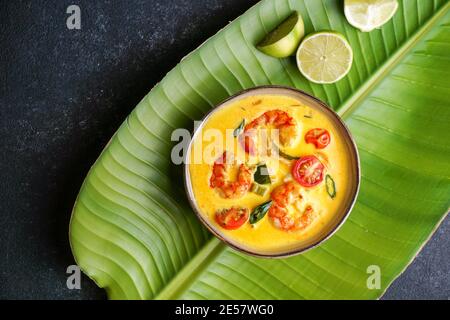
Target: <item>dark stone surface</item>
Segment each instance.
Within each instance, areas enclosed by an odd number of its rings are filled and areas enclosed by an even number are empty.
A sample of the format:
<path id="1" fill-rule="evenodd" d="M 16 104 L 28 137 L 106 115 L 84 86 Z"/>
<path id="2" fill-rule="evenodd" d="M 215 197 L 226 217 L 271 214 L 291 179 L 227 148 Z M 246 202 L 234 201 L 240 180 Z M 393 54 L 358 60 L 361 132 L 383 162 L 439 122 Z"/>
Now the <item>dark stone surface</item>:
<path id="1" fill-rule="evenodd" d="M 139 101 L 178 61 L 231 20 L 242 13 L 256 1 L 229 0 L 102 1 L 0 1 L 0 8 L 0 158 L 0 298 L 75 299 L 94 299 L 105 298 L 105 293 L 84 276 L 81 290 L 66 289 L 66 267 L 74 262 L 69 248 L 67 232 L 71 209 L 83 178 L 105 144 L 126 116 Z M 448 298 L 450 262 L 448 256 L 450 223 L 448 218 L 438 232 L 403 276 L 399 278 L 386 294 L 386 298 Z M 71 3 L 81 6 L 82 30 L 67 30 L 66 25 L 66 9 Z"/>

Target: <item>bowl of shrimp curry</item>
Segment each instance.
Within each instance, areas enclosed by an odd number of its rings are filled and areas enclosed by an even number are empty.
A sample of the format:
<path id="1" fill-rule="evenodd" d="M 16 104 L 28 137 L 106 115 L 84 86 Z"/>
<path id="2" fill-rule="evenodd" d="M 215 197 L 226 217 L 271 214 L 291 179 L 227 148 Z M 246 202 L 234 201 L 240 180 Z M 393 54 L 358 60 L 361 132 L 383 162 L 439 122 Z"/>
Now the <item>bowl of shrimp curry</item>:
<path id="1" fill-rule="evenodd" d="M 203 224 L 217 237 L 235 249 L 250 254 L 263 257 L 284 257 L 300 253 L 316 246 L 331 236 L 342 225 L 352 208 L 358 193 L 360 179 L 359 158 L 356 146 L 347 128 L 336 113 L 325 104 L 316 98 L 296 89 L 277 86 L 263 86 L 243 91 L 229 98 L 210 111 L 195 129 L 187 150 L 184 171 L 186 192 L 192 207 Z"/>

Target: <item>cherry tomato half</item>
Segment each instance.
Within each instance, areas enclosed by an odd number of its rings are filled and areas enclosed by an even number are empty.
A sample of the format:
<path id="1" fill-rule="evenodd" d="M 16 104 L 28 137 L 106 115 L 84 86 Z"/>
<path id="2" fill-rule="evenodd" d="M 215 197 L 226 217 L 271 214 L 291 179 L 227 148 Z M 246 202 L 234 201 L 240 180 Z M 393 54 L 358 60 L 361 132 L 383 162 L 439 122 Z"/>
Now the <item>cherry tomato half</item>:
<path id="1" fill-rule="evenodd" d="M 230 207 L 232 208 L 221 210 L 216 212 L 215 217 L 217 223 L 222 227 L 226 229 L 231 230 L 237 229 L 243 225 L 249 218 L 249 210 L 246 208 L 234 207 Z"/>
<path id="2" fill-rule="evenodd" d="M 331 138 L 329 132 L 325 129 L 320 128 L 316 128 L 310 130 L 306 133 L 305 138 L 306 143 L 310 143 L 314 144 L 317 149 L 322 149 L 326 147 L 330 142 Z"/>
<path id="3" fill-rule="evenodd" d="M 292 170 L 292 174 L 295 180 L 301 185 L 305 187 L 312 187 L 317 185 L 323 181 L 325 168 L 318 158 L 312 155 L 308 155 L 300 158 L 294 164 Z"/>

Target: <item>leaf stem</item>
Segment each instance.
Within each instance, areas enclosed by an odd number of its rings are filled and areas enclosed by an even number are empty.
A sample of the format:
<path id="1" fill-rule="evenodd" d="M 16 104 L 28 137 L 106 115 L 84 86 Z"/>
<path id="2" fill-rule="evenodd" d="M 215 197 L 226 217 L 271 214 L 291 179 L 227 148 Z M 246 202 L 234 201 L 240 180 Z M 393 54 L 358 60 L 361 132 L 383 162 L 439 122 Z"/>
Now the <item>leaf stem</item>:
<path id="1" fill-rule="evenodd" d="M 206 244 L 170 281 L 154 299 L 157 300 L 162 300 L 177 299 L 181 294 L 202 272 L 226 247 L 218 238 L 213 237 Z"/>

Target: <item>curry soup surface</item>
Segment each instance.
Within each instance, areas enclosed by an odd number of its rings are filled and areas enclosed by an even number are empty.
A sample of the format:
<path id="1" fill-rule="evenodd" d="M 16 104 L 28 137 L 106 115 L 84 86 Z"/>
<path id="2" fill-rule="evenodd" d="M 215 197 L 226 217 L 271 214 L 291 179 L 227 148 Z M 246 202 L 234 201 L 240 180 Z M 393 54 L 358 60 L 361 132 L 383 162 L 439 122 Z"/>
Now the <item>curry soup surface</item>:
<path id="1" fill-rule="evenodd" d="M 190 179 L 194 196 L 201 215 L 216 232 L 234 244 L 247 250 L 263 253 L 275 253 L 280 251 L 293 249 L 317 236 L 324 227 L 332 221 L 336 213 L 341 210 L 349 191 L 347 183 L 350 167 L 350 160 L 343 138 L 329 116 L 304 104 L 295 98 L 283 95 L 265 95 L 246 96 L 239 100 L 233 101 L 212 113 L 203 125 L 201 132 L 194 137 L 188 157 Z M 309 226 L 301 230 L 283 230 L 276 227 L 267 214 L 258 222 L 253 225 L 247 221 L 239 229 L 228 230 L 216 223 L 215 212 L 235 206 L 247 208 L 251 214 L 254 208 L 271 199 L 271 190 L 293 178 L 290 174 L 293 162 L 273 157 L 260 158 L 246 154 L 238 138 L 233 136 L 233 130 L 239 126 L 243 119 L 248 123 L 269 110 L 279 110 L 284 111 L 294 118 L 297 125 L 297 135 L 295 141 L 290 146 L 281 148 L 282 152 L 297 157 L 315 155 L 320 159 L 329 159 L 323 162 L 326 168 L 323 181 L 315 187 L 302 187 L 303 202 L 311 205 L 316 213 L 314 220 Z M 225 198 L 210 186 L 213 163 L 225 151 L 233 152 L 238 163 L 267 163 L 271 179 L 268 192 L 264 196 L 248 191 L 242 198 L 232 199 Z M 331 139 L 329 145 L 319 151 L 314 144 L 305 142 L 305 133 L 314 128 L 322 128 L 329 131 Z M 325 174 L 331 175 L 335 183 L 336 196 L 332 198 L 326 190 Z M 192 161 L 200 152 L 215 150 L 219 151 L 212 158 L 199 161 Z M 210 129 L 219 129 L 224 139 L 213 139 L 205 134 Z M 231 169 L 229 180 L 235 180 L 236 173 Z M 228 146 L 223 144 L 228 140 Z"/>

